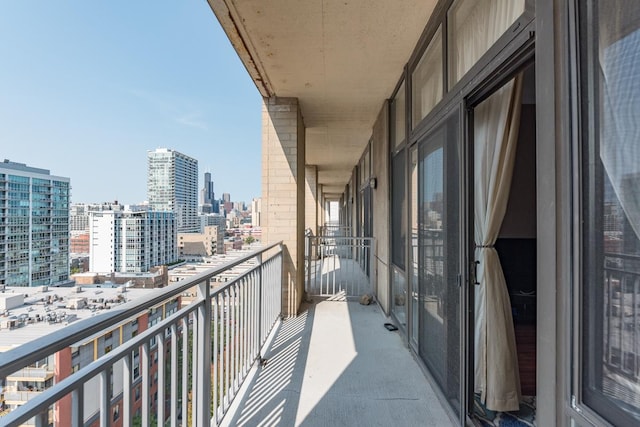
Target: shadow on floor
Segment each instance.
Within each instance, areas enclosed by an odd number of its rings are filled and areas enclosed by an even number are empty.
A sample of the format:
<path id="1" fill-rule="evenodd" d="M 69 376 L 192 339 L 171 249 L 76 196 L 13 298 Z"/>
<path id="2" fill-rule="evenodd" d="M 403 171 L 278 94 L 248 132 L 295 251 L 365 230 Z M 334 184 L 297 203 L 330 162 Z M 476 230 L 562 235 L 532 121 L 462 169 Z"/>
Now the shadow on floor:
<path id="1" fill-rule="evenodd" d="M 427 426 L 448 426 L 453 425 L 419 367 L 403 343 L 398 333 L 387 331 L 383 326 L 386 320 L 377 305 L 363 306 L 355 302 L 320 300 L 312 304 L 297 318 L 284 320 L 265 356 L 268 360 L 251 381 L 244 396 L 239 396 L 240 402 L 235 413 L 227 415 L 228 421 L 223 425 L 238 426 Z"/>

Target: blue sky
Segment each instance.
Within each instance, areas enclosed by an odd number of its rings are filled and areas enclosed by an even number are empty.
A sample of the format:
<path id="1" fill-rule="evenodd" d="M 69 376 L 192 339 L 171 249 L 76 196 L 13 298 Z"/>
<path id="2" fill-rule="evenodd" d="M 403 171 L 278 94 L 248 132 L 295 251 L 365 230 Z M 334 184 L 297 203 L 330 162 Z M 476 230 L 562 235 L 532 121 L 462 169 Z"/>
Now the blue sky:
<path id="1" fill-rule="evenodd" d="M 71 178 L 73 202 L 97 202 L 118 200 L 122 203 L 137 203 L 146 199 L 146 152 L 159 147 L 172 148 L 198 159 L 200 182 L 205 171 L 212 172 L 217 197 L 228 191 L 234 201 L 249 201 L 260 196 L 260 148 L 261 104 L 260 96 L 205 0 L 155 1 L 148 0 L 74 1 L 0 0 L 0 157 L 51 170 L 52 174 Z"/>

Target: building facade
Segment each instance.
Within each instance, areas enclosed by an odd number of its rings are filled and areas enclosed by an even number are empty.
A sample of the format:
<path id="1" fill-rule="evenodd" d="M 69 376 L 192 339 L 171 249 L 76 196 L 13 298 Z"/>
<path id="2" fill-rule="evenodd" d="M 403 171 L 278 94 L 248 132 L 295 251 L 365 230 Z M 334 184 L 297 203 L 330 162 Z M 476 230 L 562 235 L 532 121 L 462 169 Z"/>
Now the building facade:
<path id="1" fill-rule="evenodd" d="M 261 214 L 262 216 L 261 198 L 255 198 L 252 200 L 251 209 L 251 223 L 252 227 L 260 227 L 261 225 Z"/>
<path id="2" fill-rule="evenodd" d="M 216 254 L 225 254 L 224 245 L 224 240 L 226 228 L 226 220 L 224 216 L 215 213 L 213 214 L 206 214 L 200 216 L 200 233 L 204 233 L 206 228 L 209 226 L 215 226 L 217 235 L 216 238 Z"/>
<path id="3" fill-rule="evenodd" d="M 198 161 L 174 150 L 163 148 L 148 152 L 148 172 L 147 189 L 149 206 L 155 211 L 169 211 L 175 214 L 178 231 L 182 233 L 198 232 L 199 228 L 198 215 Z"/>
<path id="4" fill-rule="evenodd" d="M 210 257 L 216 255 L 218 252 L 218 243 L 219 235 L 217 226 L 208 225 L 204 227 L 204 231 L 201 233 L 178 233 L 178 255 L 180 260 L 200 260 L 206 257 Z"/>
<path id="5" fill-rule="evenodd" d="M 177 258 L 177 229 L 176 222 L 173 212 L 114 210 L 110 211 L 90 211 L 90 271 L 108 273 L 112 272 L 129 273 L 141 273 L 148 272 L 152 267 L 175 262 Z"/>
<path id="6" fill-rule="evenodd" d="M 497 414 L 518 410 L 523 395 L 535 400 L 535 423 L 546 426 L 633 425 L 640 424 L 640 331 L 639 317 L 640 236 L 639 209 L 640 141 L 638 130 L 640 65 L 640 3 L 629 0 L 453 0 L 393 2 L 271 2 L 268 8 L 256 9 L 254 2 L 226 0 L 209 3 L 264 99 L 263 108 L 262 218 L 264 243 L 283 241 L 287 249 L 283 312 L 295 316 L 304 294 L 304 229 L 318 233 L 325 220 L 327 202 L 338 202 L 340 223 L 354 235 L 374 237 L 377 253 L 372 267 L 377 301 L 398 327 L 407 347 L 419 360 L 456 425 L 483 424 L 482 406 Z"/>
<path id="7" fill-rule="evenodd" d="M 48 170 L 30 167 L 26 165 L 6 160 L 0 164 L 0 285 L 17 286 L 36 286 L 66 284 L 69 280 L 69 179 L 50 175 Z"/>

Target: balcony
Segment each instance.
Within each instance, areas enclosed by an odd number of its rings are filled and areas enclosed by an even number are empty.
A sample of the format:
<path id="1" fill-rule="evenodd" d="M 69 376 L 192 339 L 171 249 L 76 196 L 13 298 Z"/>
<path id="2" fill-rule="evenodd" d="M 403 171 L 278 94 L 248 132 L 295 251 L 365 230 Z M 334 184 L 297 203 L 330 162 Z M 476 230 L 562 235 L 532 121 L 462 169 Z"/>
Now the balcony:
<path id="1" fill-rule="evenodd" d="M 125 424 L 155 425 L 161 419 L 169 425 L 330 425 L 451 425 L 449 418 L 399 334 L 384 328 L 386 318 L 377 304 L 361 305 L 351 297 L 370 288 L 371 239 L 333 237 L 319 241 L 309 240 L 314 259 L 308 258 L 308 292 L 318 294 L 303 305 L 299 316 L 281 320 L 283 265 L 283 249 L 280 243 L 256 251 L 225 265 L 151 293 L 147 299 L 130 302 L 87 320 L 72 324 L 54 333 L 0 355 L 0 378 L 5 379 L 27 366 L 50 355 L 55 355 L 56 367 L 55 385 L 40 393 L 29 393 L 23 405 L 5 414 L 0 424 L 13 426 L 28 422 L 41 426 L 56 425 L 110 425 L 116 415 Z M 176 298 L 193 287 L 198 291 L 194 301 L 148 327 L 91 363 L 71 371 L 72 351 L 105 331 L 110 331 Z M 220 284 L 215 277 L 249 260 L 252 266 L 232 281 Z"/>

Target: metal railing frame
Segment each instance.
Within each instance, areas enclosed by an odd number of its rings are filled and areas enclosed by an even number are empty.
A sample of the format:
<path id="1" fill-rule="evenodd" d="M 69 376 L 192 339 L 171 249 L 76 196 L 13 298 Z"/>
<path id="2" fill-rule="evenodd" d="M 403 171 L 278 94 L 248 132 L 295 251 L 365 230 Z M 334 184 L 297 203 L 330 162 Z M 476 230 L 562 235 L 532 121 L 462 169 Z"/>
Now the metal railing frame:
<path id="1" fill-rule="evenodd" d="M 197 286 L 198 296 L 196 300 L 107 353 L 0 418 L 1 425 L 18 425 L 34 418 L 37 426 L 48 426 L 49 408 L 70 393 L 72 426 L 85 425 L 84 402 L 84 385 L 98 375 L 100 379 L 99 412 L 100 425 L 110 425 L 112 400 L 110 386 L 110 376 L 116 363 L 123 361 L 122 417 L 126 426 L 133 420 L 132 403 L 133 352 L 140 350 L 140 366 L 142 410 L 142 426 L 148 426 L 150 422 L 150 369 L 152 340 L 156 340 L 158 354 L 157 407 L 157 419 L 164 423 L 169 417 L 171 426 L 178 426 L 178 334 L 182 335 L 182 425 L 186 425 L 188 412 L 188 375 L 189 333 L 192 332 L 192 424 L 199 426 L 218 424 L 228 409 L 234 396 L 254 363 L 261 358 L 261 350 L 270 332 L 280 318 L 282 293 L 282 241 L 247 254 L 243 257 L 167 287 L 150 292 L 150 297 L 129 302 L 100 315 L 74 323 L 60 330 L 0 354 L 0 379 L 5 379 L 15 372 L 107 329 L 119 326 L 150 309 L 179 296 L 188 289 Z M 238 265 L 254 259 L 256 264 L 233 280 L 211 291 L 212 278 Z M 172 389 L 169 413 L 165 413 L 165 363 L 172 367 L 169 373 Z M 171 348 L 169 361 L 165 361 L 165 349 Z M 262 257 L 269 251 L 273 252 L 266 260 Z M 216 327 L 211 331 L 212 322 Z"/>
<path id="2" fill-rule="evenodd" d="M 374 278 L 375 239 L 371 237 L 363 237 L 337 236 L 331 235 L 306 236 L 305 290 L 307 295 L 326 296 L 336 295 L 340 293 L 347 297 L 358 297 L 365 293 L 376 294 L 373 282 Z M 336 274 L 336 264 L 340 259 L 351 261 L 343 274 Z M 361 279 L 365 278 L 368 283 L 364 286 L 356 280 L 358 273 L 362 273 Z M 325 275 L 320 270 L 327 267 L 332 271 Z"/>

